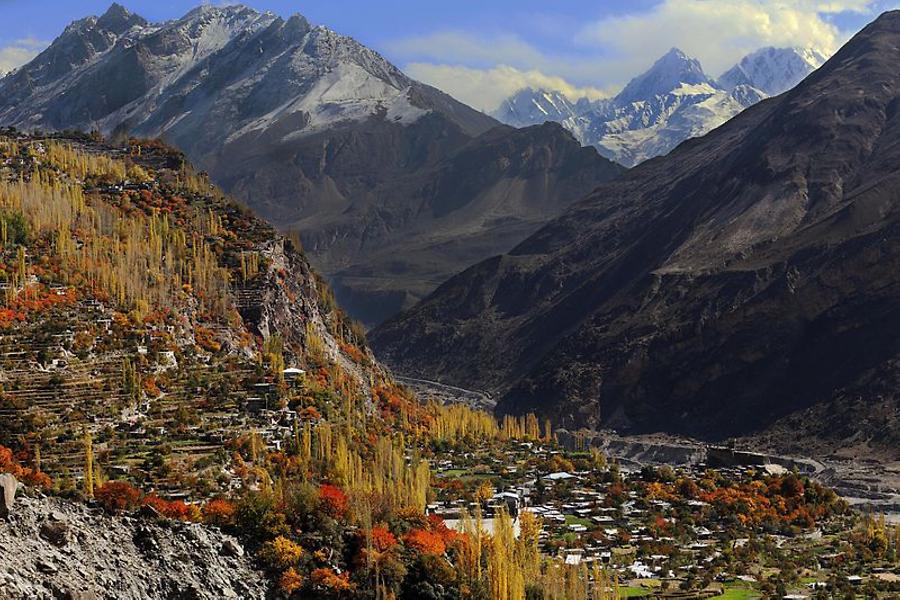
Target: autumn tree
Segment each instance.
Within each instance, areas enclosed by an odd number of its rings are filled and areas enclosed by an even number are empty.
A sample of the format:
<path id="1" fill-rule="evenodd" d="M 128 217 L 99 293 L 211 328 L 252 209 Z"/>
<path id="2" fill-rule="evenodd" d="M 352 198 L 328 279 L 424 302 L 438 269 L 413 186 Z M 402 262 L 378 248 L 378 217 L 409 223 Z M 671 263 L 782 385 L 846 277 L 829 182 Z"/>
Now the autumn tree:
<path id="1" fill-rule="evenodd" d="M 94 458 L 92 437 L 89 431 L 85 430 L 83 441 L 85 457 L 84 470 L 84 489 L 85 495 L 89 498 L 94 498 Z"/>

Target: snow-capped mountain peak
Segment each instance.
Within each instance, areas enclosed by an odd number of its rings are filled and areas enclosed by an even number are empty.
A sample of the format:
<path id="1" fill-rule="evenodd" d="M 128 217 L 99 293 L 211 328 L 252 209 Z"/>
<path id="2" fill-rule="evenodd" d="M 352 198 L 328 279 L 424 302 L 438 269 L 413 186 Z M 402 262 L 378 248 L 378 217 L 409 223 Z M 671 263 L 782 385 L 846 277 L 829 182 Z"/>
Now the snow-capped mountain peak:
<path id="1" fill-rule="evenodd" d="M 503 117 L 499 120 L 517 126 L 525 126 L 546 121 L 552 121 L 561 122 L 576 115 L 577 110 L 574 104 L 561 92 L 542 89 L 524 88 L 503 102 L 497 113 Z"/>
<path id="2" fill-rule="evenodd" d="M 643 101 L 653 97 L 667 94 L 684 85 L 714 85 L 712 81 L 704 72 L 698 60 L 689 57 L 677 48 L 672 48 L 652 65 L 647 71 L 631 80 L 617 97 L 617 103 L 622 104 L 638 101 Z"/>
<path id="3" fill-rule="evenodd" d="M 749 54 L 720 77 L 718 81 L 721 86 L 730 90 L 739 85 L 749 85 L 770 96 L 777 95 L 793 87 L 814 70 L 824 64 L 826 58 L 816 50 L 807 48 L 780 48 L 766 47 Z"/>
<path id="4" fill-rule="evenodd" d="M 284 135 L 295 137 L 338 122 L 388 118 L 399 124 L 410 124 L 431 110 L 427 98 L 436 98 L 434 91 L 422 91 L 413 100 L 410 91 L 416 84 L 376 52 L 323 26 L 312 27 L 300 14 L 285 20 L 270 12 L 262 13 L 241 5 L 203 5 L 174 20 L 153 25 L 115 3 L 100 17 L 90 17 L 73 23 L 48 49 L 20 71 L 4 79 L 0 95 L 0 119 L 26 127 L 51 127 L 72 126 L 109 131 L 121 126 L 150 135 L 172 134 L 200 111 L 221 111 L 228 140 L 242 132 L 265 130 L 281 121 Z M 99 99 L 89 88 L 105 90 Z"/>
<path id="5" fill-rule="evenodd" d="M 520 127 L 552 120 L 560 123 L 585 145 L 593 145 L 605 156 L 627 166 L 632 166 L 650 158 L 667 153 L 686 139 L 703 135 L 762 99 L 789 89 L 824 62 L 825 58 L 814 50 L 795 48 L 765 48 L 750 54 L 717 80 L 708 77 L 699 62 L 673 47 L 645 72 L 631 80 L 617 96 L 609 100 L 567 99 L 556 91 L 524 89 L 505 101 L 495 115 L 499 120 Z"/>

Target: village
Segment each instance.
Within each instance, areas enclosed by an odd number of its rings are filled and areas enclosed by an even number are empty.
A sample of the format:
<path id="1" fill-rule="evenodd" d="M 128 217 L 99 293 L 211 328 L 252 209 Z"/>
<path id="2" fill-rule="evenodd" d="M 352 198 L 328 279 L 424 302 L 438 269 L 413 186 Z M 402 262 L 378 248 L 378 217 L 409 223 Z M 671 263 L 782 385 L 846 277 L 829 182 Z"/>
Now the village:
<path id="1" fill-rule="evenodd" d="M 867 534 L 882 528 L 887 536 L 896 535 L 888 525 L 849 511 L 840 499 L 825 492 L 824 504 L 812 510 L 823 516 L 804 525 L 788 514 L 768 520 L 752 518 L 753 503 L 765 499 L 745 497 L 732 504 L 719 489 L 709 494 L 697 489 L 714 481 L 727 489 L 752 488 L 804 479 L 774 464 L 712 468 L 702 463 L 686 468 L 622 466 L 608 460 L 596 450 L 566 450 L 557 445 L 535 442 L 509 442 L 502 451 L 483 449 L 456 454 L 437 462 L 438 497 L 427 509 L 458 529 L 476 513 L 484 531 L 491 531 L 497 511 L 505 511 L 519 519 L 525 511 L 537 516 L 541 524 L 541 551 L 574 566 L 598 563 L 615 571 L 626 596 L 725 598 L 779 597 L 802 598 L 867 596 L 875 590 L 896 591 L 900 585 L 900 569 L 895 550 L 876 562 L 859 548 Z M 825 490 L 806 479 L 801 485 L 817 494 Z M 475 489 L 471 496 L 461 492 L 461 487 Z"/>

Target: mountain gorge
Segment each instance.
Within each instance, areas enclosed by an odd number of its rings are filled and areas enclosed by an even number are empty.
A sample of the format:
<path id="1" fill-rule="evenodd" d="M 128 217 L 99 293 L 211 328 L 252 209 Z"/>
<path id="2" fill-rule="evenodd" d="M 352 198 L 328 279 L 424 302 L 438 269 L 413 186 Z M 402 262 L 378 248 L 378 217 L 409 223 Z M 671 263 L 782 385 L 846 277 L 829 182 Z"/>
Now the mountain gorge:
<path id="1" fill-rule="evenodd" d="M 409 78 L 381 56 L 352 39 L 296 16 L 286 19 L 240 6 L 203 6 L 174 21 L 154 25 L 115 4 L 104 15 L 74 22 L 42 55 L 0 80 L 0 123 L 26 130 L 96 129 L 107 134 L 122 132 L 163 138 L 185 152 L 212 179 L 281 230 L 300 232 L 312 261 L 332 280 L 341 300 L 366 322 L 375 323 L 422 297 L 443 280 L 476 261 L 507 250 L 594 187 L 623 171 L 598 155 L 586 152 L 561 128 L 533 128 L 519 133 L 431 88 Z M 499 153 L 480 177 L 461 181 L 458 167 L 480 152 Z M 392 263 L 388 277 L 371 274 L 383 267 L 373 250 L 407 259 Z M 452 239 L 478 238 L 470 244 L 450 244 L 439 236 L 430 241 L 428 231 L 445 230 Z"/>
<path id="2" fill-rule="evenodd" d="M 621 174 L 625 170 L 601 157 L 592 149 L 583 147 L 555 122 L 522 129 L 497 127 L 471 140 L 450 156 L 407 176 L 400 174 L 377 189 L 359 193 L 347 208 L 311 214 L 296 224 L 304 243 L 326 272 L 330 272 L 341 304 L 352 314 L 371 316 L 370 321 L 379 322 L 422 299 L 452 274 L 487 257 L 510 249 L 589 191 Z"/>
<path id="3" fill-rule="evenodd" d="M 817 71 L 790 92 L 756 104 L 706 136 L 680 144 L 670 155 L 649 161 L 599 189 L 506 254 L 480 263 L 448 281 L 418 306 L 375 330 L 371 338 L 378 353 L 405 374 L 493 391 L 500 396 L 499 411 L 515 413 L 535 410 L 565 425 L 621 428 L 628 431 L 665 430 L 714 440 L 766 430 L 788 448 L 817 437 L 828 447 L 876 448 L 893 456 L 900 440 L 898 315 L 900 246 L 897 190 L 900 138 L 897 61 L 900 44 L 900 12 L 890 12 L 863 30 Z"/>
<path id="4" fill-rule="evenodd" d="M 703 135 L 764 98 L 777 95 L 793 87 L 826 60 L 817 51 L 798 48 L 763 48 L 747 56 L 718 79 L 709 78 L 698 61 L 673 48 L 644 73 L 634 78 L 616 97 L 592 101 L 586 98 L 572 101 L 560 93 L 526 88 L 505 101 L 493 115 L 501 121 L 519 127 L 550 121 L 559 122 L 583 144 L 596 147 L 601 154 L 623 165 L 632 166 L 656 156 L 665 155 L 685 140 Z"/>

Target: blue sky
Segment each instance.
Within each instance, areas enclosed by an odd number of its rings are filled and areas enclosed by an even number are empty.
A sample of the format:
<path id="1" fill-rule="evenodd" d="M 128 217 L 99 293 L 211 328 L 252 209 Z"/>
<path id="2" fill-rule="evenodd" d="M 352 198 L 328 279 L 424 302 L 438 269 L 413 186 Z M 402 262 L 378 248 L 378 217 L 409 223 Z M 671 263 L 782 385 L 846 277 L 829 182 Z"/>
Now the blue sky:
<path id="1" fill-rule="evenodd" d="M 718 75 L 745 54 L 762 46 L 812 46 L 828 54 L 881 11 L 900 5 L 898 0 L 454 0 L 245 0 L 244 4 L 286 16 L 299 12 L 316 24 L 323 24 L 375 48 L 413 76 L 444 89 L 470 104 L 490 110 L 506 95 L 525 85 L 552 87 L 573 95 L 599 96 L 613 92 L 674 45 L 700 60 L 710 75 Z M 75 19 L 104 12 L 111 0 L 0 0 L 0 70 L 10 69 L 28 60 Z M 178 18 L 200 2 L 185 0 L 120 0 L 120 4 L 154 22 Z"/>

